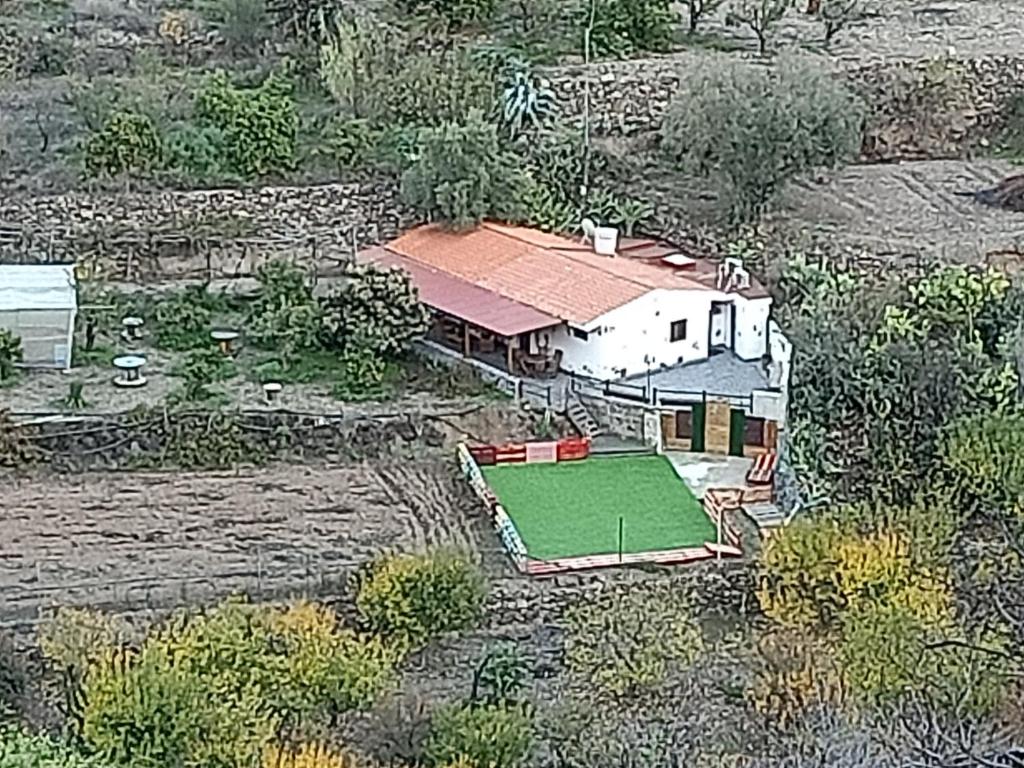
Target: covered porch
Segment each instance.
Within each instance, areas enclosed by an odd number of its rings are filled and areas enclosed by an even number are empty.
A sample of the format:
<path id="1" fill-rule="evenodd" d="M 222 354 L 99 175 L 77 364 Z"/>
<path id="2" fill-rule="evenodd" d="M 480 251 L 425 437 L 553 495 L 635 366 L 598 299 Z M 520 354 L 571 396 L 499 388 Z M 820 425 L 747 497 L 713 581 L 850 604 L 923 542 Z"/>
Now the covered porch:
<path id="1" fill-rule="evenodd" d="M 544 336 L 531 330 L 518 333 L 504 333 L 440 311 L 435 311 L 432 327 L 427 334 L 427 338 L 469 359 L 477 360 L 514 376 L 542 379 L 555 377 L 560 368 L 562 352 L 544 344 Z"/>
<path id="2" fill-rule="evenodd" d="M 409 273 L 419 292 L 420 300 L 431 309 L 433 321 L 426 338 L 466 358 L 476 360 L 512 375 L 533 378 L 555 378 L 560 368 L 562 351 L 551 347 L 552 330 L 562 324 L 561 319 L 456 277 L 383 249 L 373 249 L 365 253 L 368 259 L 381 266 L 399 267 Z"/>

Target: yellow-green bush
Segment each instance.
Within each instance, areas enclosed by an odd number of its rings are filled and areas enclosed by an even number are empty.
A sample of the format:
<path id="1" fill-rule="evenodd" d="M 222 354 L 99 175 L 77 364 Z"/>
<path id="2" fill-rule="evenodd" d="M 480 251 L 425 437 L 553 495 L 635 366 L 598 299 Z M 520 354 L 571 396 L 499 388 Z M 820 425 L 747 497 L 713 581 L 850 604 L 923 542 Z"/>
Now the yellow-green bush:
<path id="1" fill-rule="evenodd" d="M 247 768 L 259 762 L 283 723 L 305 723 L 325 714 L 371 704 L 390 679 L 395 657 L 377 638 L 365 638 L 338 626 L 332 614 L 322 607 L 302 604 L 283 610 L 231 601 L 200 615 L 180 614 L 149 635 L 136 652 L 126 653 L 111 648 L 90 665 L 85 678 L 82 735 L 90 747 L 108 760 L 128 766 L 177 765 L 200 768 Z"/>
<path id="2" fill-rule="evenodd" d="M 441 710 L 434 716 L 425 750 L 427 760 L 431 765 L 446 768 L 450 766 L 466 766 L 470 768 L 514 768 L 524 762 L 530 751 L 533 740 L 533 723 L 531 714 L 526 708 L 518 705 L 452 705 Z"/>
<path id="3" fill-rule="evenodd" d="M 275 744 L 270 746 L 265 750 L 262 764 L 264 768 L 362 768 L 369 765 L 350 753 L 334 749 L 320 742 L 308 742 L 295 749 L 288 749 Z"/>
<path id="4" fill-rule="evenodd" d="M 417 646 L 440 634 L 469 626 L 479 618 L 486 595 L 485 581 L 477 566 L 465 556 L 451 551 L 441 551 L 423 555 L 389 555 L 379 558 L 356 577 L 356 608 L 367 629 L 383 634 L 408 647 Z"/>
<path id="5" fill-rule="evenodd" d="M 773 539 L 762 553 L 758 595 L 761 606 L 767 615 L 784 625 L 798 627 L 833 627 L 848 610 L 875 604 L 891 605 L 907 609 L 927 624 L 948 621 L 952 611 L 952 597 L 947 574 L 943 568 L 916 557 L 908 535 L 884 527 L 864 535 L 829 518 L 797 522 Z"/>

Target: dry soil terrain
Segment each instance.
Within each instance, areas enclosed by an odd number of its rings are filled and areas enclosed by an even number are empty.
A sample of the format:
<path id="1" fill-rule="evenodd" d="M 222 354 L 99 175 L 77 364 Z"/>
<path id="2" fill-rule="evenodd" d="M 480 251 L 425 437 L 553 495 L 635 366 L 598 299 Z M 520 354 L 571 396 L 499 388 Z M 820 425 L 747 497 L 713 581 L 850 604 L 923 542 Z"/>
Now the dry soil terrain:
<path id="1" fill-rule="evenodd" d="M 823 236 L 848 247 L 868 250 L 877 257 L 923 256 L 955 262 L 1013 261 L 1024 249 L 1024 214 L 985 207 L 954 193 L 987 188 L 1008 175 L 1020 171 L 1008 162 L 997 160 L 955 161 L 951 160 L 887 165 L 862 165 L 848 167 L 830 181 L 797 183 L 788 193 L 787 224 Z"/>
<path id="2" fill-rule="evenodd" d="M 446 544 L 485 552 L 485 564 L 497 575 L 510 569 L 497 541 L 451 461 L 426 462 L 366 466 L 292 465 L 224 472 L 1 476 L 4 521 L 0 549 L 0 624 L 33 620 L 40 610 L 56 604 L 111 606 L 139 609 L 201 603 L 239 590 L 266 596 L 305 592 L 336 594 L 343 591 L 351 569 L 387 549 L 414 550 Z"/>

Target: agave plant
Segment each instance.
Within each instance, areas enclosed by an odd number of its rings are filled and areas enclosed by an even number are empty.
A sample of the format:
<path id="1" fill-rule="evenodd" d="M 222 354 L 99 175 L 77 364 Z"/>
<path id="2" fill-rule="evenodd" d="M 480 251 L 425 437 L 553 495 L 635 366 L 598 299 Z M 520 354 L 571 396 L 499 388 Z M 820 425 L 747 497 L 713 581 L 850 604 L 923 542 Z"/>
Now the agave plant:
<path id="1" fill-rule="evenodd" d="M 526 70 L 520 69 L 512 72 L 502 92 L 501 103 L 501 118 L 513 140 L 530 127 L 539 127 L 555 113 L 555 96 L 546 79 L 536 78 Z"/>

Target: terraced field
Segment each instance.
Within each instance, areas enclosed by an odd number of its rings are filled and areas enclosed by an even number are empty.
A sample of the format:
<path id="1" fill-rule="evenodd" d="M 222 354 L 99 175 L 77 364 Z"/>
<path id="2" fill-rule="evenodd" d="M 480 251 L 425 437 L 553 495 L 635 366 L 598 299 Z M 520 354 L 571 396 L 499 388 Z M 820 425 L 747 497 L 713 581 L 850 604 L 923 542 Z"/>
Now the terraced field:
<path id="1" fill-rule="evenodd" d="M 866 249 L 879 259 L 923 256 L 954 262 L 1016 262 L 1024 252 L 1024 214 L 988 208 L 955 193 L 983 189 L 1011 174 L 1020 172 L 1020 168 L 1001 160 L 934 161 L 889 165 L 863 165 L 848 167 L 835 178 L 821 183 L 805 182 L 790 190 L 786 216 L 795 227 L 818 233 L 848 247 Z"/>
<path id="2" fill-rule="evenodd" d="M 441 461 L 367 466 L 278 466 L 234 472 L 184 473 L 122 473 L 4 478 L 4 536 L 0 544 L 0 624 L 22 624 L 34 620 L 40 611 L 57 604 L 105 606 L 131 610 L 162 609 L 177 605 L 202 603 L 239 590 L 266 596 L 304 593 L 337 594 L 343 591 L 353 568 L 386 549 L 413 550 L 444 544 L 487 550 L 486 564 L 493 569 L 509 568 L 496 540 L 452 466 Z"/>

